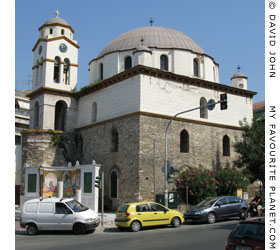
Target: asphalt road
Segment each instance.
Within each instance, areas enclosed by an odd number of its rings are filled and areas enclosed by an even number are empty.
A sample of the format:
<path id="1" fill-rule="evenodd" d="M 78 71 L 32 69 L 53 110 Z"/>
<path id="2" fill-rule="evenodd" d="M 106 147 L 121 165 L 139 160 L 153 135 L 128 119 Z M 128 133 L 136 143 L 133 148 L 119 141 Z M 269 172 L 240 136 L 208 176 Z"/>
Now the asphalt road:
<path id="1" fill-rule="evenodd" d="M 203 250 L 223 250 L 224 248 L 226 239 L 229 233 L 239 221 L 237 220 L 231 220 L 216 223 L 211 225 L 205 224 L 191 224 L 183 225 L 179 228 L 166 227 L 156 228 L 148 228 L 136 233 L 128 232 L 120 232 L 116 227 L 106 228 L 104 232 L 97 232 L 79 236 L 75 235 L 70 232 L 64 232 L 60 233 L 54 232 L 47 232 L 34 236 L 29 236 L 22 232 L 15 235 L 15 249 L 20 250 L 42 250 L 47 249 L 58 250 L 81 250 L 85 249 L 104 250 L 108 250 L 112 249 L 117 250 L 170 250 L 174 249 Z"/>

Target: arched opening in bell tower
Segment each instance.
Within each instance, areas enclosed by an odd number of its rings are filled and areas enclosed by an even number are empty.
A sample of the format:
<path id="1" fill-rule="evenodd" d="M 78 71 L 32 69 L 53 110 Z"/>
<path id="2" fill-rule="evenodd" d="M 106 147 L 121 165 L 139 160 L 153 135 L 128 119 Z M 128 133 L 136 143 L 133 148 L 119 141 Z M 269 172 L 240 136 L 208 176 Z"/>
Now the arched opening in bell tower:
<path id="1" fill-rule="evenodd" d="M 64 61 L 64 72 L 63 70 L 64 76 L 64 81 L 66 85 L 69 85 L 70 83 L 69 79 L 70 77 L 70 69 L 69 71 L 70 67 L 70 61 L 67 57 Z"/>
<path id="2" fill-rule="evenodd" d="M 63 101 L 58 101 L 55 106 L 55 125 L 54 129 L 64 131 L 66 126 L 67 108 L 67 104 Z"/>
<path id="3" fill-rule="evenodd" d="M 55 83 L 59 83 L 60 81 L 59 77 L 60 73 L 60 59 L 59 57 L 55 57 L 54 68 L 54 74 L 53 79 Z"/>

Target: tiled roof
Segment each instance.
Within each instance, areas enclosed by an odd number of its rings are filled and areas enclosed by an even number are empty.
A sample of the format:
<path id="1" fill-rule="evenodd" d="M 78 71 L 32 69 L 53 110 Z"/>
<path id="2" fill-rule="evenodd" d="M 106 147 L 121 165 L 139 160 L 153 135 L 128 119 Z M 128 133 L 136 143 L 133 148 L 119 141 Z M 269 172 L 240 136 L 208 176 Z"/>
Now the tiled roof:
<path id="1" fill-rule="evenodd" d="M 263 108 L 265 108 L 265 101 L 261 101 L 263 102 L 254 103 L 253 106 L 253 110 L 257 110 Z"/>

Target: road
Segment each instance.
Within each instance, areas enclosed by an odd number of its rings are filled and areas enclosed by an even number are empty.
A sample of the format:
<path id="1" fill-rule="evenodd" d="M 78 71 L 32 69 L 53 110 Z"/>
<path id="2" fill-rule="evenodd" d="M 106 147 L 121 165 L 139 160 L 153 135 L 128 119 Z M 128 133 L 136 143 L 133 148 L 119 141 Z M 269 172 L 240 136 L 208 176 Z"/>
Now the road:
<path id="1" fill-rule="evenodd" d="M 183 225 L 179 228 L 164 227 L 158 228 L 148 228 L 136 233 L 128 232 L 120 232 L 116 227 L 106 228 L 104 232 L 97 232 L 80 236 L 72 234 L 71 232 L 64 232 L 60 233 L 50 232 L 43 233 L 35 236 L 29 236 L 22 232 L 15 237 L 15 245 L 17 250 L 42 250 L 47 249 L 58 250 L 81 250 L 85 249 L 104 250 L 108 250 L 112 249 L 117 250 L 167 250 L 177 249 L 200 250 L 223 250 L 224 248 L 226 239 L 229 233 L 235 226 L 238 222 L 238 220 L 232 220 L 215 223 L 211 225 L 205 224 L 191 224 Z"/>

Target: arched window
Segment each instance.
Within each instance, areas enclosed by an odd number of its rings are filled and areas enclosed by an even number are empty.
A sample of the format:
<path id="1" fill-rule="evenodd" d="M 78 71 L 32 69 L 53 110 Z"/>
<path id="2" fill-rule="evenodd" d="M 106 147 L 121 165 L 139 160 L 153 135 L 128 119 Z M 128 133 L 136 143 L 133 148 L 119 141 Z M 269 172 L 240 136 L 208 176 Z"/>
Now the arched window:
<path id="1" fill-rule="evenodd" d="M 92 123 L 96 122 L 97 120 L 97 105 L 95 101 L 92 105 Z"/>
<path id="2" fill-rule="evenodd" d="M 205 108 L 201 108 L 200 111 L 200 118 L 208 119 L 208 111 L 207 107 L 203 107 Z M 203 96 L 200 100 L 200 107 L 201 107 L 207 104 L 207 101 Z"/>
<path id="3" fill-rule="evenodd" d="M 189 151 L 189 135 L 187 131 L 186 130 L 182 130 L 180 136 L 180 152 L 188 153 Z"/>
<path id="4" fill-rule="evenodd" d="M 230 156 L 230 139 L 226 134 L 223 138 L 223 156 Z"/>
<path id="5" fill-rule="evenodd" d="M 53 79 L 55 83 L 59 83 L 60 81 L 59 77 L 60 73 L 60 59 L 59 57 L 55 57 L 54 68 L 54 74 Z"/>
<path id="6" fill-rule="evenodd" d="M 100 80 L 103 80 L 103 63 L 100 63 L 99 66 L 99 76 Z"/>
<path id="7" fill-rule="evenodd" d="M 111 174 L 111 198 L 117 198 L 118 196 L 118 178 L 116 170 L 115 172 L 114 170 Z"/>
<path id="8" fill-rule="evenodd" d="M 118 152 L 118 131 L 115 129 L 113 129 L 112 132 L 112 151 L 114 152 Z"/>
<path id="9" fill-rule="evenodd" d="M 60 130 L 64 131 L 66 126 L 67 108 L 67 104 L 63 101 L 58 101 L 55 106 L 55 130 Z"/>
<path id="10" fill-rule="evenodd" d="M 69 85 L 70 83 L 69 78 L 70 74 L 69 76 L 70 72 L 70 62 L 68 58 L 67 57 L 64 61 L 64 68 L 63 72 L 64 76 L 64 81 L 66 85 Z"/>
<path id="11" fill-rule="evenodd" d="M 35 79 L 35 85 L 36 87 L 39 83 L 39 60 L 37 60 L 37 67 L 35 71 L 36 74 Z"/>
<path id="12" fill-rule="evenodd" d="M 125 59 L 125 70 L 130 69 L 132 66 L 132 60 L 130 56 L 127 56 Z"/>
<path id="13" fill-rule="evenodd" d="M 40 128 L 39 127 L 39 105 L 38 101 L 36 101 L 34 107 L 34 129 Z"/>
<path id="14" fill-rule="evenodd" d="M 168 71 L 168 57 L 165 55 L 161 55 L 160 58 L 160 69 L 163 70 Z"/>
<path id="15" fill-rule="evenodd" d="M 193 68 L 194 76 L 199 77 L 199 64 L 197 59 L 194 59 L 193 62 Z"/>
<path id="16" fill-rule="evenodd" d="M 216 81 L 216 71 L 214 66 L 213 68 L 213 77 L 215 83 Z"/>

